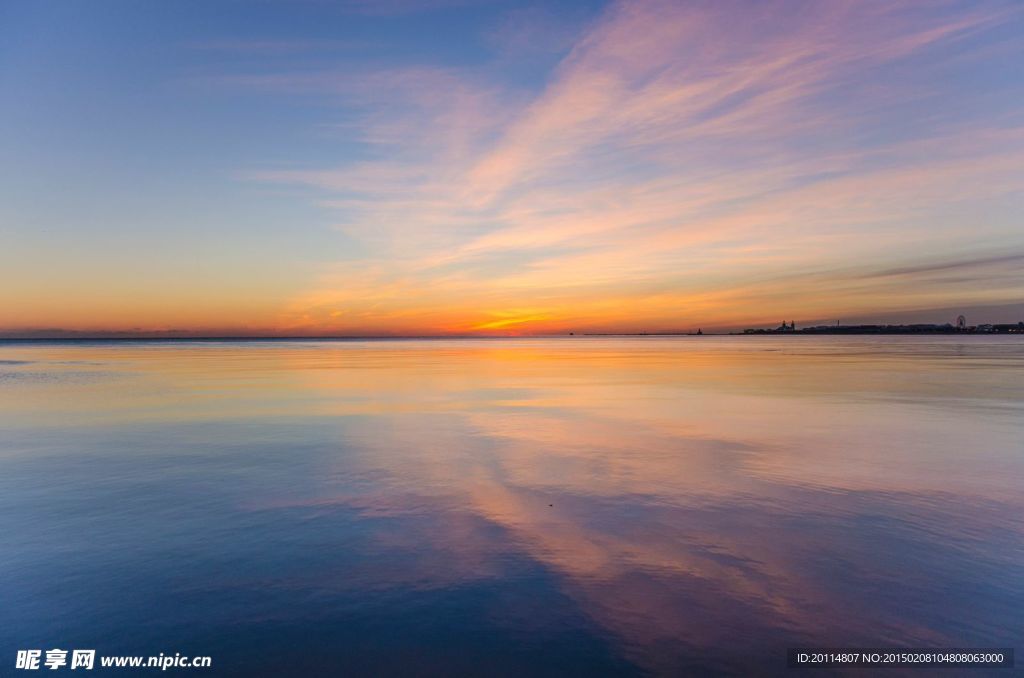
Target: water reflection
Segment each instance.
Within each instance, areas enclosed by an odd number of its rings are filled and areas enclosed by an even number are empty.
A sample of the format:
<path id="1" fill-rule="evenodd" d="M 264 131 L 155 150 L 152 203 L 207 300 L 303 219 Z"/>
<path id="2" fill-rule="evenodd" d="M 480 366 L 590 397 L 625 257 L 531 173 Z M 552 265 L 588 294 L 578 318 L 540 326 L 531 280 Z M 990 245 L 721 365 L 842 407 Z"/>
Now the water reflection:
<path id="1" fill-rule="evenodd" d="M 0 594 L 4 601 L 2 647 L 96 647 L 102 652 L 211 654 L 220 675 L 357 672 L 435 674 L 784 672 L 784 650 L 791 645 L 1020 645 L 1024 596 L 1024 524 L 1021 517 L 1024 343 L 1015 338 L 716 338 L 673 339 L 0 345 Z"/>

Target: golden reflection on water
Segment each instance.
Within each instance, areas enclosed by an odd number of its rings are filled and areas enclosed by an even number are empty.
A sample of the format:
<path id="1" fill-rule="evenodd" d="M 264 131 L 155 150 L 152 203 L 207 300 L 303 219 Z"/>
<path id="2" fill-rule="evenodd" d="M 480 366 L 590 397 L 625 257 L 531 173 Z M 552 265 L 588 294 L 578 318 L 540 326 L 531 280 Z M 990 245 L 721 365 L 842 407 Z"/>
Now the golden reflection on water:
<path id="1" fill-rule="evenodd" d="M 395 519 L 432 512 L 436 530 L 425 537 L 446 555 L 391 561 L 351 578 L 367 591 L 405 587 L 447 587 L 502 578 L 501 555 L 511 548 L 555 575 L 561 589 L 628 662 L 651 672 L 743 667 L 744 655 L 730 657 L 726 649 L 742 638 L 750 657 L 809 642 L 855 645 L 999 645 L 1018 639 L 1011 602 L 1020 602 L 1024 409 L 1024 343 L 1014 338 L 705 338 L 565 339 L 442 341 L 5 345 L 0 352 L 0 420 L 5 428 L 149 426 L 251 421 L 287 455 L 304 437 L 273 428 L 297 422 L 339 422 L 336 451 L 318 458 L 300 479 L 292 474 L 238 500 L 243 511 L 348 507 L 362 516 Z M 377 536 L 380 552 L 407 552 L 425 536 L 400 530 Z M 322 586 L 320 570 L 291 579 L 289 587 Z M 949 590 L 980 586 L 989 587 L 970 601 Z M 530 625 L 506 610 L 503 623 Z M 480 520 L 499 532 L 480 531 Z"/>

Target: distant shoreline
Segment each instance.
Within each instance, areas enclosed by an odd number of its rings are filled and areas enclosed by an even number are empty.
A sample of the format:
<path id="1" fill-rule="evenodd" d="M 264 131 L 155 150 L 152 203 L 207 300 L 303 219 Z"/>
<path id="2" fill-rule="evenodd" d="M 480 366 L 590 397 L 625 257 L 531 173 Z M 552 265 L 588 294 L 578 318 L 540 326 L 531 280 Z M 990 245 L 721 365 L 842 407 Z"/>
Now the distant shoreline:
<path id="1" fill-rule="evenodd" d="M 67 337 L 0 337 L 0 344 L 69 343 L 101 342 L 108 343 L 200 343 L 204 342 L 221 343 L 240 342 L 257 343 L 284 342 L 437 341 L 453 340 L 457 341 L 474 340 L 498 341 L 509 340 L 641 337 L 663 338 L 670 337 L 730 337 L 769 336 L 776 337 L 852 335 L 900 336 L 967 336 L 976 337 L 1014 335 L 1024 335 L 1024 330 L 1015 325 L 1010 329 L 951 329 L 913 329 L 893 327 L 810 328 L 784 331 L 778 330 L 755 329 L 736 332 L 646 332 L 624 333 L 583 333 L 536 335 L 520 335 L 380 336 L 211 336 L 207 337 L 97 336 Z"/>
<path id="2" fill-rule="evenodd" d="M 732 334 L 744 336 L 749 335 L 912 335 L 917 334 L 938 335 L 979 335 L 1024 333 L 1024 322 L 1014 323 L 985 324 L 974 326 L 933 325 L 929 324 L 895 325 L 817 326 L 797 329 L 793 326 L 784 326 L 774 329 L 747 329 Z"/>

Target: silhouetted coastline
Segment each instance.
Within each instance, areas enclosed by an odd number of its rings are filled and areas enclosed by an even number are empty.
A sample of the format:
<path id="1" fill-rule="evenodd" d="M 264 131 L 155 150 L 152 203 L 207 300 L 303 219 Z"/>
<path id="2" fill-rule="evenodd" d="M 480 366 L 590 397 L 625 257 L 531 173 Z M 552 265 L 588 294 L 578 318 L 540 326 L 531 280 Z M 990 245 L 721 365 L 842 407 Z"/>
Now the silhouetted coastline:
<path id="1" fill-rule="evenodd" d="M 991 334 L 1024 333 L 1024 322 L 1012 323 L 984 324 L 968 326 L 961 322 L 955 325 L 950 323 L 942 324 L 870 325 L 821 325 L 801 328 L 797 329 L 794 321 L 789 324 L 783 322 L 781 326 L 774 328 L 749 328 L 738 334 L 748 335 L 781 334 L 854 334 L 858 335 L 865 334 Z"/>

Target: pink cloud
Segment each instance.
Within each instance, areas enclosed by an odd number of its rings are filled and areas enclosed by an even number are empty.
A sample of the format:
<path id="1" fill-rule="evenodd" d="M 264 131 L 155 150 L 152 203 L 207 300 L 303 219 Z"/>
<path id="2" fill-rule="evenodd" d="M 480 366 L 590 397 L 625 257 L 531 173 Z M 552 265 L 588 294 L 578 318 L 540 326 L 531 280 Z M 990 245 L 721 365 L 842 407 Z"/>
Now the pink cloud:
<path id="1" fill-rule="evenodd" d="M 957 118 L 922 108 L 927 98 L 950 99 L 931 71 L 969 58 L 971 51 L 946 49 L 999 25 L 1017 10 L 1007 5 L 934 7 L 909 3 L 686 4 L 618 2 L 582 34 L 539 91 L 532 95 L 475 72 L 413 68 L 334 77 L 330 74 L 263 80 L 261 86 L 321 88 L 344 98 L 362 113 L 347 128 L 372 149 L 372 159 L 319 170 L 262 170 L 247 175 L 261 181 L 308 185 L 324 191 L 323 204 L 339 210 L 339 228 L 362 241 L 369 253 L 362 261 L 333 265 L 314 288 L 292 300 L 281 322 L 331 323 L 331 318 L 396 327 L 438 318 L 431 328 L 494 328 L 506 318 L 526 318 L 547 329 L 583 321 L 616 325 L 636 317 L 668 320 L 683 309 L 724 324 L 754 317 L 765 307 L 798 307 L 812 315 L 829 303 L 858 309 L 875 302 L 894 308 L 933 302 L 936 293 L 919 282 L 861 284 L 820 274 L 821 269 L 852 270 L 870 261 L 899 262 L 945 247 L 1024 247 L 1024 240 L 1002 216 L 969 227 L 947 215 L 972 206 L 1019 204 L 1024 137 L 1012 113 Z M 881 144 L 872 135 L 906 123 L 885 113 L 888 108 L 914 112 L 924 123 Z M 1022 289 L 964 286 L 962 299 L 1000 301 Z M 928 63 L 903 72 L 906 60 L 926 56 Z M 494 259 L 513 263 L 476 265 Z"/>

